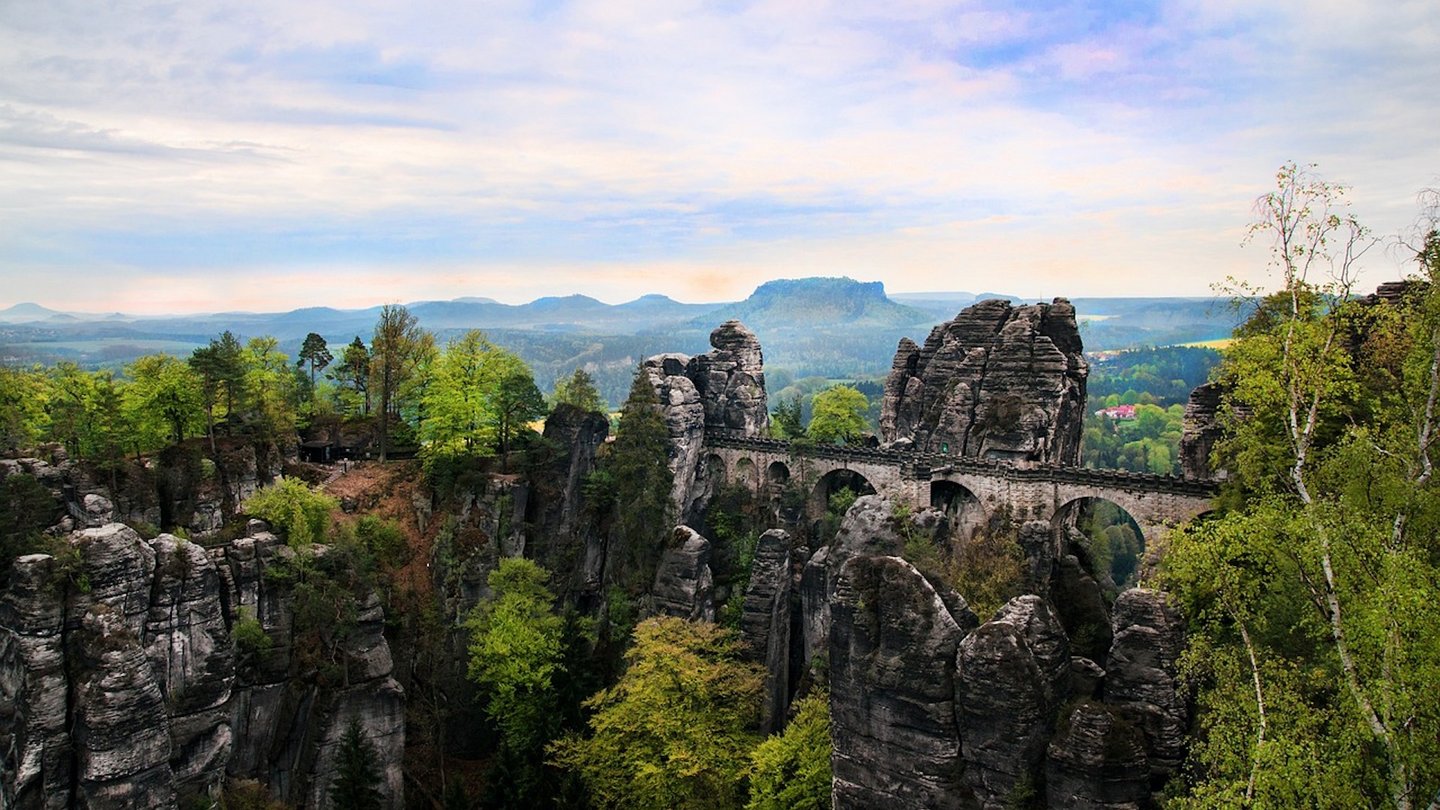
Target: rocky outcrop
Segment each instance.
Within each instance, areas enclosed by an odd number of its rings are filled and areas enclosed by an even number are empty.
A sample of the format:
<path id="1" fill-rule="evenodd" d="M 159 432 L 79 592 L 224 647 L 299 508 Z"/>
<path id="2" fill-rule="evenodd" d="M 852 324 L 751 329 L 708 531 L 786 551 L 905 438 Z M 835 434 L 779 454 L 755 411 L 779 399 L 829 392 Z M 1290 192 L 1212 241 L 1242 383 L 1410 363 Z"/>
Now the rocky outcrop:
<path id="1" fill-rule="evenodd" d="M 1224 471 L 1216 471 L 1212 465 L 1212 453 L 1216 444 L 1222 437 L 1224 431 L 1219 419 L 1219 413 L 1225 389 L 1220 383 L 1206 383 L 1192 390 L 1185 408 L 1183 419 L 1183 429 L 1179 450 L 1182 473 L 1185 478 L 1200 480 L 1224 480 Z"/>
<path id="2" fill-rule="evenodd" d="M 1188 710 L 1178 683 L 1177 662 L 1184 645 L 1184 631 L 1179 617 L 1162 592 L 1138 588 L 1125 591 L 1117 599 L 1112 609 L 1114 639 L 1107 662 L 1105 688 L 1106 702 L 1118 708 L 1144 732 L 1152 777 L 1159 784 L 1175 772 L 1184 756 Z"/>
<path id="3" fill-rule="evenodd" d="M 714 621 L 713 579 L 709 563 L 711 543 L 687 526 L 677 526 L 661 556 L 652 590 L 654 610 L 657 614 L 675 616 L 692 621 Z"/>
<path id="4" fill-rule="evenodd" d="M 738 320 L 730 320 L 715 329 L 710 336 L 712 351 L 693 357 L 689 365 L 688 375 L 695 385 L 704 406 L 706 428 L 738 432 L 747 436 L 768 436 L 769 420 L 768 405 L 763 370 L 763 356 L 758 338 Z"/>
<path id="5" fill-rule="evenodd" d="M 45 458 L 0 459 L 0 481 L 12 475 L 28 475 L 49 490 L 62 516 L 57 516 L 56 532 L 62 533 L 81 528 L 97 528 L 115 520 L 161 527 L 181 527 L 200 536 L 218 530 L 224 521 L 237 515 L 243 502 L 263 483 L 274 479 L 280 472 L 280 454 L 272 444 L 259 451 L 249 444 L 228 439 L 213 456 L 195 440 L 165 449 L 158 457 L 140 462 L 126 462 L 104 475 L 70 458 L 59 445 L 44 447 Z"/>
<path id="6" fill-rule="evenodd" d="M 1045 781 L 1048 808 L 1052 810 L 1137 810 L 1150 804 L 1149 770 L 1144 734 L 1111 706 L 1087 700 L 1076 705 L 1067 717 L 1061 719 L 1060 728 L 1048 748 Z"/>
<path id="7" fill-rule="evenodd" d="M 751 659 L 762 664 L 765 669 L 765 705 L 762 714 L 762 731 L 767 734 L 777 731 L 783 723 L 788 705 L 792 576 L 792 565 L 789 533 L 773 528 L 761 535 L 757 542 L 748 585 L 744 595 L 740 621 L 740 635 Z"/>
<path id="8" fill-rule="evenodd" d="M 879 495 L 859 498 L 845 517 L 834 541 L 811 556 L 799 578 L 799 627 L 805 636 L 793 659 L 829 652 L 835 807 L 976 807 L 1135 808 L 1151 806 L 1151 791 L 1160 789 L 1183 757 L 1185 703 L 1176 679 L 1175 660 L 1183 643 L 1181 623 L 1159 592 L 1126 590 L 1110 610 L 1100 586 L 1075 554 L 1057 555 L 1053 529 L 1043 521 L 1022 525 L 1019 538 L 1028 552 L 1025 585 L 1045 592 L 1013 598 L 982 625 L 960 595 L 899 557 L 919 543 L 943 537 L 943 522 L 926 510 L 910 516 Z"/>
<path id="9" fill-rule="evenodd" d="M 677 352 L 653 356 L 641 364 L 656 392 L 670 438 L 669 466 L 674 475 L 672 502 L 683 522 L 694 522 L 713 488 L 701 459 L 704 433 L 707 429 L 735 432 L 748 436 L 766 436 L 769 426 L 762 353 L 757 337 L 738 321 L 731 320 L 714 330 L 710 338 L 713 351 L 692 357 Z"/>
<path id="10" fill-rule="evenodd" d="M 320 808 L 335 774 L 334 749 L 350 716 L 360 718 L 380 756 L 384 792 L 394 807 L 403 804 L 399 755 L 404 741 L 403 694 L 393 678 L 379 602 L 372 594 L 361 602 L 356 622 L 339 640 L 333 655 L 340 669 L 334 682 L 304 676 L 296 657 L 315 652 L 292 643 L 292 583 L 284 576 L 266 576 L 266 570 L 285 566 L 295 553 L 256 523 L 250 536 L 209 550 L 168 534 L 147 542 L 125 525 L 114 523 L 71 533 L 65 559 L 36 554 L 16 560 L 9 585 L 0 594 L 0 699 L 0 751 L 8 752 L 0 776 L 0 805 L 18 808 L 171 806 L 216 789 L 226 775 L 260 779 L 287 803 Z M 236 646 L 234 628 L 242 621 L 256 623 L 269 644 L 241 651 Z"/>
<path id="11" fill-rule="evenodd" d="M 579 590 L 599 592 L 605 560 L 604 538 L 585 517 L 584 482 L 595 469 L 597 452 L 606 440 L 609 430 L 608 420 L 603 413 L 587 412 L 566 403 L 556 405 L 545 421 L 543 437 L 560 451 L 552 458 L 545 475 L 533 476 L 534 495 L 527 500 L 529 510 L 526 516 L 529 556 L 556 574 L 560 591 Z"/>
<path id="12" fill-rule="evenodd" d="M 1009 601 L 994 618 L 971 633 L 959 647 L 955 667 L 955 701 L 966 768 L 965 782 L 982 808 L 1003 808 L 1016 795 L 1039 785 L 1041 769 L 1058 707 L 1068 697 L 1070 661 L 1067 639 L 1058 621 L 1041 598 L 1029 594 Z"/>
<path id="13" fill-rule="evenodd" d="M 830 656 L 833 798 L 835 808 L 960 808 L 966 806 L 961 779 L 961 750 L 955 705 L 954 659 L 965 630 L 927 578 L 903 559 L 891 556 L 857 556 L 847 562 L 839 575 L 831 607 Z"/>
<path id="14" fill-rule="evenodd" d="M 1003 299 L 978 302 L 932 330 L 923 347 L 906 338 L 900 341 L 884 390 L 880 421 L 881 442 L 893 445 L 907 445 L 928 452 L 1011 461 L 1076 465 L 1079 461 L 1088 366 L 1084 358 L 1073 306 L 1059 297 L 1052 303 L 1016 307 Z"/>
<path id="15" fill-rule="evenodd" d="M 689 518 L 698 508 L 697 502 L 706 494 L 701 466 L 706 416 L 705 408 L 695 384 L 688 375 L 691 357 L 672 353 L 651 357 L 644 361 L 642 368 L 655 389 L 668 433 L 668 466 L 673 475 L 671 501 L 678 515 Z M 701 485 L 697 487 L 697 476 Z"/>

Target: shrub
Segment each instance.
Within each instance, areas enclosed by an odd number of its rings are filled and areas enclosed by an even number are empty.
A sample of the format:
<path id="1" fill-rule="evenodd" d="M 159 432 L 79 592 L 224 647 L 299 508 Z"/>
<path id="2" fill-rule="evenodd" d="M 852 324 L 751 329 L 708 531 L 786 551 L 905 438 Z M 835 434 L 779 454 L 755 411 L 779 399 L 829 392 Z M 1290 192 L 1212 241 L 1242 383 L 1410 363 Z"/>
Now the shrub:
<path id="1" fill-rule="evenodd" d="M 248 514 L 264 519 L 275 529 L 286 537 L 289 545 L 297 548 L 307 546 L 323 537 L 329 521 L 329 513 L 338 507 L 337 499 L 318 491 L 293 478 L 286 478 L 256 492 L 245 504 Z"/>

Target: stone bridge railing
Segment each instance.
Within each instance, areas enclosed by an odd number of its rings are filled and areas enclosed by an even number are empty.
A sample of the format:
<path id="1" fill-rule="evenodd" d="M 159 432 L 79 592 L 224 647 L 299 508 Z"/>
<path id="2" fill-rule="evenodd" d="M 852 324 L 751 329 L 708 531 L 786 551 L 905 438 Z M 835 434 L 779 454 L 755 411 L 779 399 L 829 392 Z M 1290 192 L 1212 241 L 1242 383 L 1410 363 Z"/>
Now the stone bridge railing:
<path id="1" fill-rule="evenodd" d="M 860 462 L 897 467 L 915 477 L 930 477 L 931 473 L 958 472 L 1019 481 L 1076 484 L 1132 491 L 1210 497 L 1217 495 L 1218 487 L 1215 483 L 1176 476 L 1045 464 L 1023 465 L 988 459 L 963 458 L 939 454 L 887 449 L 832 445 L 798 444 L 776 439 L 752 437 L 728 431 L 707 430 L 704 438 L 707 447 L 728 448 L 795 457 L 799 456 L 845 462 Z"/>

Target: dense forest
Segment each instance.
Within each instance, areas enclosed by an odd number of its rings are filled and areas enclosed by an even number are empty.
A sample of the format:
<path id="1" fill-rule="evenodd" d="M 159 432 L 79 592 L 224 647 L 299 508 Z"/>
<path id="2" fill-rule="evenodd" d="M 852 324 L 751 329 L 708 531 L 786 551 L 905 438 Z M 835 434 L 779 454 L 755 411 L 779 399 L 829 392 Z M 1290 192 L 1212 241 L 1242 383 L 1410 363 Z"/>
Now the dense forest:
<path id="1" fill-rule="evenodd" d="M 477 330 L 436 336 L 404 306 L 383 307 L 367 340 L 336 346 L 313 333 L 288 357 L 273 339 L 217 334 L 186 357 L 143 355 L 118 372 L 74 365 L 0 369 L 0 451 L 76 461 L 117 497 L 168 464 L 188 464 L 198 478 L 222 476 L 238 448 L 253 448 L 267 473 L 231 524 L 194 535 L 204 545 L 235 539 L 246 517 L 264 519 L 293 553 L 265 575 L 295 593 L 295 682 L 335 685 L 349 678 L 339 650 L 362 623 L 357 605 L 374 593 L 384 611 L 384 633 L 408 664 L 405 767 L 412 805 L 437 807 L 814 808 L 831 807 L 831 736 L 825 660 L 794 676 L 797 701 L 767 730 L 764 670 L 739 642 L 745 592 L 770 512 L 742 489 L 716 488 L 699 527 L 714 543 L 715 622 L 660 615 L 652 589 L 661 555 L 675 547 L 669 436 L 650 378 L 633 368 L 623 397 L 603 390 L 579 363 L 541 388 L 530 365 Z M 1278 288 L 1236 292 L 1261 302 L 1223 353 L 1195 348 L 1142 349 L 1108 356 L 1092 365 L 1085 456 L 1089 465 L 1176 474 L 1185 396 L 1207 379 L 1223 387 L 1222 437 L 1211 463 L 1225 474 L 1214 511 L 1172 534 L 1146 572 L 1137 533 L 1113 530 L 1126 516 L 1107 505 L 1079 526 L 1108 597 L 1143 575 L 1172 594 L 1189 630 L 1179 669 L 1195 713 L 1184 767 L 1160 797 L 1166 807 L 1437 807 L 1440 796 L 1440 506 L 1432 482 L 1440 415 L 1440 236 L 1430 219 L 1407 244 L 1417 275 L 1388 299 L 1358 295 L 1353 264 L 1374 239 L 1347 211 L 1344 190 L 1288 165 L 1259 205 L 1252 238 L 1270 247 Z M 557 497 L 556 464 L 564 450 L 545 420 L 611 431 L 583 482 L 583 532 L 605 537 L 610 573 L 600 590 L 576 581 L 577 562 L 543 542 L 507 549 L 508 537 L 538 532 L 504 500 L 523 481 L 529 498 Z M 782 371 L 770 379 L 773 435 L 814 445 L 857 443 L 874 429 L 880 384 L 852 373 L 798 378 Z M 956 548 L 939 548 L 907 534 L 904 555 L 928 576 L 963 595 L 983 620 L 1025 587 L 1017 523 L 1004 513 Z M 13 471 L 0 491 L 0 562 L 4 577 L 22 554 L 67 552 L 51 527 L 61 518 L 44 485 Z M 336 806 L 380 807 L 375 748 L 356 724 L 346 731 L 329 797 Z M 375 459 L 354 469 L 394 472 L 380 489 L 332 494 L 339 471 L 294 457 L 294 446 L 307 438 L 342 457 Z M 252 617 L 240 617 L 233 638 L 245 666 L 262 667 L 273 641 Z M 834 491 L 806 541 L 821 549 L 833 538 L 857 493 Z M 267 807 L 265 786 L 235 783 L 203 806 Z M 420 496 L 382 509 L 382 490 L 401 480 Z M 168 512 L 140 533 L 187 532 Z M 776 508 L 795 512 L 807 494 L 791 487 Z M 1035 806 L 1034 785 L 1012 792 L 1013 807 Z M 1093 413 L 1119 404 L 1136 406 L 1123 420 Z M 467 589 L 476 598 L 462 607 L 449 595 Z"/>

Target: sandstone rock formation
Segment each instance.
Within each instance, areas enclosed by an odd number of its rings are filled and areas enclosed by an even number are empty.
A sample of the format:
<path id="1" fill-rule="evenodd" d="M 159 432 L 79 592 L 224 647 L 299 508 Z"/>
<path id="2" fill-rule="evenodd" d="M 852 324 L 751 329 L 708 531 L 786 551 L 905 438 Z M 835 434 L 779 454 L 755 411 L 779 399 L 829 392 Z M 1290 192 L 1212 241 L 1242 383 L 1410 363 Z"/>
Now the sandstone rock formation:
<path id="1" fill-rule="evenodd" d="M 931 583 L 904 559 L 891 556 L 857 556 L 848 561 L 841 571 L 831 607 L 830 656 L 833 792 L 835 808 L 964 808 L 961 778 L 961 749 L 955 708 L 954 659 L 964 631 Z"/>
<path id="2" fill-rule="evenodd" d="M 358 622 L 336 650 L 343 669 L 339 686 L 293 678 L 291 585 L 264 572 L 294 553 L 260 525 L 251 526 L 252 535 L 209 550 L 167 534 L 148 541 L 121 523 L 80 530 L 67 537 L 74 557 L 63 562 L 45 554 L 17 559 L 9 585 L 0 594 L 0 704 L 13 710 L 0 712 L 0 793 L 5 807 L 169 807 L 217 787 L 227 774 L 260 779 L 288 803 L 319 807 L 335 772 L 334 749 L 349 717 L 359 717 L 380 756 L 384 792 L 393 807 L 404 803 L 399 760 L 404 739 L 403 694 L 393 678 L 379 602 L 372 594 L 360 604 Z M 232 632 L 240 620 L 256 620 L 272 642 L 270 648 L 238 656 Z"/>
<path id="3" fill-rule="evenodd" d="M 714 621 L 713 579 L 709 563 L 711 547 L 709 541 L 687 526 L 677 526 L 661 556 L 651 593 L 656 614 L 676 616 L 691 621 Z"/>
<path id="4" fill-rule="evenodd" d="M 1179 690 L 1177 661 L 1185 643 L 1181 620 L 1162 592 L 1138 588 L 1126 591 L 1118 597 L 1112 609 L 1114 640 L 1106 666 L 1107 674 L 1105 685 L 1106 701 L 1120 709 L 1144 731 L 1152 777 L 1157 782 L 1161 782 L 1175 772 L 1183 758 L 1189 710 Z"/>
<path id="5" fill-rule="evenodd" d="M 1179 452 L 1183 477 L 1199 480 L 1223 480 L 1225 473 L 1213 469 L 1211 456 L 1215 445 L 1224 434 L 1219 419 L 1219 412 L 1225 387 L 1217 383 L 1207 383 L 1192 389 L 1184 412 L 1182 437 Z"/>
<path id="6" fill-rule="evenodd" d="M 804 567 L 799 587 L 806 655 L 828 650 L 831 693 L 834 780 L 832 797 L 836 808 L 977 807 L 998 810 L 1022 801 L 1054 808 L 1137 808 L 1151 806 L 1151 793 L 1172 775 L 1183 754 L 1186 707 L 1176 679 L 1175 660 L 1183 643 L 1181 623 L 1160 592 L 1126 590 L 1109 609 L 1078 558 L 1047 551 L 1049 571 L 1028 579 L 1051 595 L 1026 594 L 1009 600 L 989 622 L 980 625 L 963 598 L 898 556 L 929 522 L 922 514 L 902 523 L 885 497 L 859 498 L 847 514 L 834 542 L 816 552 Z M 1034 525 L 1030 545 L 1045 545 L 1049 533 Z"/>
<path id="7" fill-rule="evenodd" d="M 923 451 L 969 457 L 1075 465 L 1079 460 L 1088 365 L 1084 359 L 1073 306 L 1059 297 L 1052 303 L 1016 307 L 1001 299 L 978 302 L 932 330 L 923 347 L 902 338 L 885 385 L 880 421 L 881 442 L 908 444 Z"/>
<path id="8" fill-rule="evenodd" d="M 713 351 L 692 357 L 674 352 L 647 358 L 641 366 L 655 388 L 670 435 L 669 465 L 674 475 L 672 500 L 683 523 L 695 520 L 711 488 L 701 455 L 705 430 L 734 431 L 746 436 L 767 436 L 769 424 L 761 348 L 757 337 L 738 321 L 729 321 L 720 326 L 710 334 Z"/>
<path id="9" fill-rule="evenodd" d="M 788 705 L 792 580 L 792 565 L 789 533 L 773 528 L 761 535 L 757 542 L 748 585 L 744 597 L 740 622 L 740 635 L 752 659 L 764 665 L 766 674 L 765 687 L 766 702 L 762 715 L 762 731 L 767 734 L 778 731 L 783 722 Z"/>

